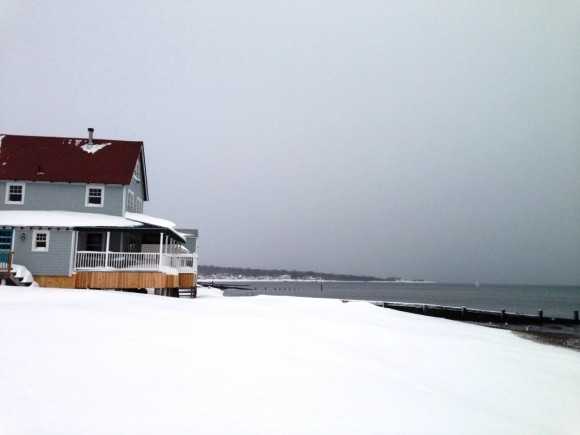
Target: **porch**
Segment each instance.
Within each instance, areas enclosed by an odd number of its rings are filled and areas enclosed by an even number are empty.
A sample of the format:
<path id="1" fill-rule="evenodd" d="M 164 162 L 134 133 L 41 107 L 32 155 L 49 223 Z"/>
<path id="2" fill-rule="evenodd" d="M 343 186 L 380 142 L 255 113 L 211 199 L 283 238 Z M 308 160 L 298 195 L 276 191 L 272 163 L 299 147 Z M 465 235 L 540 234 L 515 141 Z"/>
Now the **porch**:
<path id="1" fill-rule="evenodd" d="M 160 291 L 175 291 L 179 288 L 195 289 L 197 282 L 197 254 L 188 252 L 183 247 L 183 240 L 177 238 L 178 234 L 171 232 L 160 232 L 158 228 L 123 229 L 100 231 L 93 229 L 80 230 L 76 234 L 75 249 L 72 261 L 71 283 L 74 288 L 92 288 L 135 289 L 154 288 Z"/>
<path id="2" fill-rule="evenodd" d="M 178 273 L 195 273 L 197 269 L 197 259 L 195 254 L 171 254 L 140 252 L 119 252 L 107 251 L 103 252 L 83 251 L 77 251 L 75 254 L 74 267 L 75 271 L 163 271 L 172 268 L 176 269 Z"/>
<path id="3" fill-rule="evenodd" d="M 77 272 L 84 271 L 121 271 L 128 272 L 133 271 L 140 272 L 144 271 L 155 272 L 171 272 L 171 268 L 178 273 L 197 273 L 197 254 L 188 253 L 182 246 L 183 241 L 175 238 L 174 234 L 159 232 L 130 231 L 126 229 L 122 231 L 109 231 L 105 232 L 89 231 L 79 231 L 76 236 L 73 270 Z"/>

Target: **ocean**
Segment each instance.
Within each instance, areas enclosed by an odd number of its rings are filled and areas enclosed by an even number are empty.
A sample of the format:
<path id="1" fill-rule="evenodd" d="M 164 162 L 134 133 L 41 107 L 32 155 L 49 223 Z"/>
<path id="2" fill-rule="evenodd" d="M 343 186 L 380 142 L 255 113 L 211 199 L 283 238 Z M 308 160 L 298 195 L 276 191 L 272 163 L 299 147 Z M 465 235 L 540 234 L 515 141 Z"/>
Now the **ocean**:
<path id="1" fill-rule="evenodd" d="M 540 286 L 518 285 L 460 284 L 381 282 L 310 281 L 219 281 L 220 284 L 243 286 L 247 286 L 247 290 L 229 289 L 224 292 L 224 296 L 251 296 L 260 294 L 376 301 L 428 304 L 497 311 L 504 309 L 508 312 L 536 315 L 542 310 L 545 317 L 573 318 L 573 312 L 580 309 L 580 286 Z"/>

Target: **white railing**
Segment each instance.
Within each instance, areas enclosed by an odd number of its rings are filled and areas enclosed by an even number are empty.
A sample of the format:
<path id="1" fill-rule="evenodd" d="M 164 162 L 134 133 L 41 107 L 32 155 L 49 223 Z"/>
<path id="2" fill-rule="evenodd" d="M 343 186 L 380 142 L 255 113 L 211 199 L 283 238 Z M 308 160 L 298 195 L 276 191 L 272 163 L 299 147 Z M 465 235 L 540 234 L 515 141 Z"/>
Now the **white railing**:
<path id="1" fill-rule="evenodd" d="M 106 252 L 86 252 L 77 252 L 75 258 L 75 269 L 104 269 L 106 266 Z"/>
<path id="2" fill-rule="evenodd" d="M 137 271 L 156 271 L 161 269 L 161 267 L 169 267 L 180 268 L 197 266 L 196 260 L 192 254 L 182 255 L 174 255 L 155 253 L 104 252 L 80 251 L 75 254 L 75 270 L 114 270 Z"/>
<path id="3" fill-rule="evenodd" d="M 171 266 L 177 268 L 191 268 L 197 270 L 197 255 L 193 254 L 176 254 L 171 256 L 171 262 L 172 260 Z"/>

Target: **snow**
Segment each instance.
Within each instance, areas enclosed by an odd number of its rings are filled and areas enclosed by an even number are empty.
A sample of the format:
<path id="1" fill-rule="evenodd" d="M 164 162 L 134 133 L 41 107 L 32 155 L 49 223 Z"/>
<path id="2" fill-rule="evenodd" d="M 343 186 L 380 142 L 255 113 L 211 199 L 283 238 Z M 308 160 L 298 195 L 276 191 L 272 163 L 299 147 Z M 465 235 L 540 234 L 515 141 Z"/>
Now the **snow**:
<path id="1" fill-rule="evenodd" d="M 163 219 L 136 213 L 126 212 L 124 217 L 93 213 L 62 211 L 51 211 L 10 210 L 6 211 L 0 211 L 0 220 L 2 226 L 13 227 L 59 227 L 64 228 L 87 227 L 136 227 L 148 224 L 173 230 L 175 226 L 173 222 Z"/>
<path id="2" fill-rule="evenodd" d="M 0 212 L 0 221 L 3 227 L 45 227 L 49 228 L 56 227 L 64 228 L 85 227 L 139 227 L 142 223 L 116 216 L 94 213 L 90 213 L 63 211 L 55 211 L 5 210 Z"/>
<path id="3" fill-rule="evenodd" d="M 165 219 L 150 216 L 138 213 L 129 212 L 125 212 L 125 218 L 134 221 L 144 224 L 154 225 L 155 226 L 168 229 L 170 230 L 184 242 L 186 241 L 184 235 L 176 231 L 175 230 L 175 223 Z"/>
<path id="4" fill-rule="evenodd" d="M 335 300 L 268 296 L 225 298 L 218 289 L 200 289 L 198 299 L 176 299 L 157 296 L 104 291 L 0 287 L 0 433 L 158 434 L 163 433 L 259 434 L 510 433 L 543 434 L 576 433 L 580 422 L 580 352 L 534 343 L 505 331 L 383 309 L 364 302 L 343 303 Z"/>
<path id="5" fill-rule="evenodd" d="M 107 146 L 111 145 L 111 143 L 94 144 L 90 144 L 88 143 L 86 144 L 81 146 L 81 149 L 86 152 L 90 154 L 93 154 Z"/>
<path id="6" fill-rule="evenodd" d="M 125 212 L 125 218 L 142 223 L 148 224 L 169 229 L 174 230 L 176 224 L 168 220 L 154 217 L 138 213 L 129 212 Z"/>
<path id="7" fill-rule="evenodd" d="M 16 264 L 12 264 L 11 267 L 12 272 L 14 273 L 14 277 L 20 279 L 22 283 L 34 285 L 36 283 L 33 276 L 28 269 L 24 266 Z"/>

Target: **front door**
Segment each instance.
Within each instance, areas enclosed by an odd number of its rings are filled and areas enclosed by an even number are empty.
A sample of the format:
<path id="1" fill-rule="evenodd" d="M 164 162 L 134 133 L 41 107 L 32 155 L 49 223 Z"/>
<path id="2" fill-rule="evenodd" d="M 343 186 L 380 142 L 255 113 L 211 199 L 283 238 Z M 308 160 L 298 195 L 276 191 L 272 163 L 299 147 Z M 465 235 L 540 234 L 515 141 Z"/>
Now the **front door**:
<path id="1" fill-rule="evenodd" d="M 8 272 L 11 265 L 12 245 L 12 241 L 13 229 L 0 229 L 0 272 Z"/>

